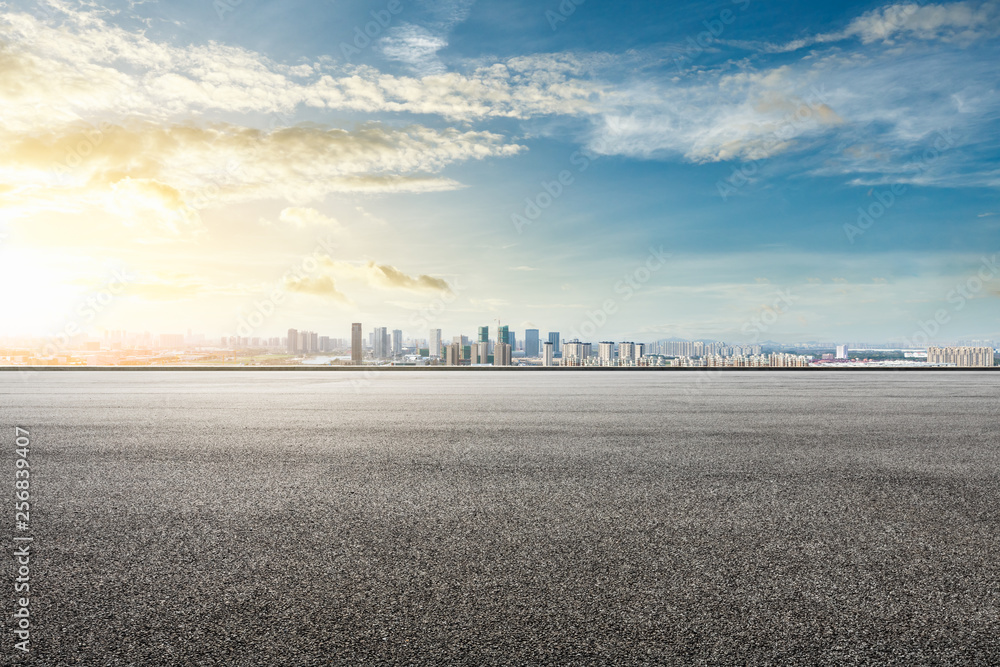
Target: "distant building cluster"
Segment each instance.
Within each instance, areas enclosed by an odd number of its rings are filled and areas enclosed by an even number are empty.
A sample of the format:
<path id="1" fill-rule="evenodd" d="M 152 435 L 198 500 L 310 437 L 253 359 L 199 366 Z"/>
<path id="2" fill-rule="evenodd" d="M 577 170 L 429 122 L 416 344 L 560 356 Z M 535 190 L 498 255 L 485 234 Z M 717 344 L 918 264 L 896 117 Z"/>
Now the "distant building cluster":
<path id="1" fill-rule="evenodd" d="M 648 345 L 648 354 L 675 357 L 682 357 L 699 358 L 709 356 L 746 356 L 763 354 L 762 346 L 758 344 L 748 345 L 728 345 L 722 342 L 684 341 L 658 341 Z"/>
<path id="2" fill-rule="evenodd" d="M 712 355 L 697 359 L 686 357 L 679 357 L 675 365 L 685 367 L 772 367 L 776 368 L 789 367 L 805 367 L 811 364 L 812 358 L 808 356 L 783 353 L 772 353 L 768 355 Z"/>
<path id="3" fill-rule="evenodd" d="M 499 320 L 494 324 L 475 327 L 475 335 L 454 335 L 446 338 L 440 328 L 429 329 L 426 339 L 405 335 L 402 330 L 379 326 L 366 329 L 362 323 L 352 323 L 350 338 L 339 338 L 304 329 L 289 329 L 283 337 L 225 336 L 208 341 L 203 334 L 107 331 L 100 337 L 81 334 L 71 338 L 32 339 L 18 347 L 0 340 L 0 365 L 195 365 L 199 364 L 274 365 L 300 364 L 382 365 L 601 367 L 618 368 L 658 366 L 691 367 L 763 367 L 782 368 L 812 366 L 840 367 L 911 366 L 994 367 L 994 341 L 960 341 L 958 346 L 914 349 L 858 343 L 798 343 L 764 350 L 760 344 L 730 344 L 718 341 L 661 340 L 648 342 L 563 340 L 560 332 L 543 332 L 534 328 L 524 330 L 522 337 Z"/>
<path id="4" fill-rule="evenodd" d="M 327 336 L 321 336 L 315 332 L 289 329 L 286 337 L 283 341 L 277 338 L 268 339 L 268 344 L 263 347 L 278 348 L 284 347 L 288 353 L 293 355 L 300 354 L 330 353 L 342 349 L 345 341 Z"/>
<path id="5" fill-rule="evenodd" d="M 645 343 L 626 342 L 616 343 L 609 341 L 599 342 L 596 356 L 593 355 L 593 348 L 590 342 L 585 343 L 578 340 L 572 340 L 565 343 L 562 361 L 562 365 L 569 366 L 589 366 L 624 367 L 656 365 L 658 361 L 645 355 Z"/>
<path id="6" fill-rule="evenodd" d="M 953 364 L 960 367 L 994 367 L 994 350 L 990 347 L 929 347 L 927 351 L 927 364 Z"/>

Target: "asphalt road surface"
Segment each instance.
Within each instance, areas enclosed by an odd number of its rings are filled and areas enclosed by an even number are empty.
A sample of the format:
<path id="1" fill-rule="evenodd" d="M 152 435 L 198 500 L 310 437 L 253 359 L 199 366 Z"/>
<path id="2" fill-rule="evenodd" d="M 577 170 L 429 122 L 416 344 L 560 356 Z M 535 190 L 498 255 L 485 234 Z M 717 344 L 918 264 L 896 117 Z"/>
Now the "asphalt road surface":
<path id="1" fill-rule="evenodd" d="M 61 665 L 652 664 L 1000 664 L 1000 373 L 888 373 L 851 371 L 814 373 L 480 373 L 108 372 L 0 373 L 0 442 L 4 450 L 0 484 L 12 490 L 16 476 L 15 425 L 30 433 L 30 526 L 17 530 L 13 492 L 0 525 L 8 556 L 30 535 L 30 652 L 15 649 L 17 560 L 9 557 L 2 663 Z"/>

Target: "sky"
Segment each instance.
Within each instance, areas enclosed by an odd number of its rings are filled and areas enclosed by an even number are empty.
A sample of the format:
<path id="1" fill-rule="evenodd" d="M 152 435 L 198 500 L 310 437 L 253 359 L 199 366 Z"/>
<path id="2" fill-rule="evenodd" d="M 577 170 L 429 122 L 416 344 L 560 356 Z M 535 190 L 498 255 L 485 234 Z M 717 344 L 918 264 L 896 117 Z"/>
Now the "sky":
<path id="1" fill-rule="evenodd" d="M 346 339 L 352 322 L 403 330 L 411 338 L 439 328 L 447 338 L 499 323 L 592 340 L 714 339 L 728 341 L 940 341 L 1000 338 L 1000 68 L 1000 2 L 923 3 L 734 1 L 665 3 L 576 0 L 475 1 L 129 0 L 0 2 L 0 335 L 54 336 L 67 330 L 277 336 L 294 327 Z"/>

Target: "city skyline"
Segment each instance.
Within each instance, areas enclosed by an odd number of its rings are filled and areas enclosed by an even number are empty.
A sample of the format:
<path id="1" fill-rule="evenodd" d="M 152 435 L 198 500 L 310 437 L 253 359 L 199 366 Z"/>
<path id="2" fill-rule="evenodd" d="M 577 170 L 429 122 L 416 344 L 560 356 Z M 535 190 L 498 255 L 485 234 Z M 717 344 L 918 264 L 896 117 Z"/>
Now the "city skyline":
<path id="1" fill-rule="evenodd" d="M 516 351 L 537 351 L 536 356 L 542 356 L 544 345 L 552 345 L 557 356 L 566 343 L 649 345 L 664 344 L 690 344 L 781 347 L 786 346 L 829 348 L 836 352 L 836 358 L 843 358 L 846 351 L 919 349 L 926 350 L 935 347 L 994 347 L 1000 354 L 1000 340 L 987 338 L 932 339 L 925 341 L 842 339 L 779 341 L 763 338 L 721 340 L 713 338 L 646 338 L 633 341 L 571 335 L 558 331 L 545 331 L 544 343 L 539 329 L 523 330 L 524 336 L 518 336 L 518 331 L 508 325 L 494 326 L 469 326 L 454 330 L 462 333 L 446 334 L 442 329 L 431 329 L 425 336 L 383 326 L 373 326 L 366 330 L 364 323 L 350 323 L 347 333 L 322 329 L 324 333 L 291 327 L 278 336 L 258 335 L 213 335 L 187 328 L 187 333 L 126 330 L 105 330 L 96 334 L 80 333 L 50 337 L 22 337 L 0 336 L 0 344 L 48 349 L 52 355 L 62 350 L 75 349 L 87 342 L 110 341 L 138 346 L 179 347 L 215 347 L 217 341 L 221 346 L 264 347 L 279 347 L 293 352 L 315 350 L 317 341 L 328 340 L 330 345 L 320 345 L 322 350 L 351 349 L 357 341 L 362 349 L 398 352 L 403 346 L 427 345 L 432 356 L 438 356 L 449 340 L 461 338 L 465 345 L 488 343 L 491 347 L 501 339 L 509 340 Z M 531 345 L 532 336 L 536 336 L 537 349 Z M 376 341 L 385 340 L 381 348 Z M 293 344 L 288 341 L 301 341 Z"/>
<path id="2" fill-rule="evenodd" d="M 115 0 L 104 4 L 10 2 L 0 20 L 8 81 L 0 94 L 5 123 L 0 161 L 0 273 L 7 310 L 0 336 L 58 337 L 68 330 L 198 330 L 232 336 L 252 320 L 253 336 L 275 336 L 286 321 L 316 332 L 354 322 L 390 322 L 402 332 L 462 330 L 466 322 L 494 322 L 593 340 L 920 340 L 924 343 L 1000 338 L 1000 204 L 996 191 L 1000 100 L 996 88 L 1000 4 L 994 1 L 933 3 L 845 2 L 805 8 L 789 2 L 693 2 L 676 5 L 446 1 L 138 3 Z"/>

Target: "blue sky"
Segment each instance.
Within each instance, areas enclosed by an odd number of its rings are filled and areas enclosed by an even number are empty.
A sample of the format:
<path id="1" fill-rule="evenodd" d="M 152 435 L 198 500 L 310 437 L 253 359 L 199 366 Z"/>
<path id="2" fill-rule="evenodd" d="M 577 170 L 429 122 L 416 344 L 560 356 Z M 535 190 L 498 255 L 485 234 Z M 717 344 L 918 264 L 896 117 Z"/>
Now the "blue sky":
<path id="1" fill-rule="evenodd" d="M 747 1 L 702 3 L 540 2 L 219 2 L 7 3 L 0 24 L 4 148 L 0 152 L 0 255 L 7 302 L 24 315 L 0 333 L 50 335 L 78 319 L 81 301 L 101 292 L 115 269 L 129 274 L 128 287 L 82 328 L 233 333 L 255 311 L 253 335 L 277 335 L 292 326 L 346 337 L 352 320 L 424 337 L 429 327 L 454 336 L 499 319 L 519 331 L 531 327 L 602 339 L 646 341 L 664 337 L 835 341 L 1000 339 L 1000 269 L 994 270 L 1000 230 L 997 67 L 1000 2 L 822 4 Z"/>

